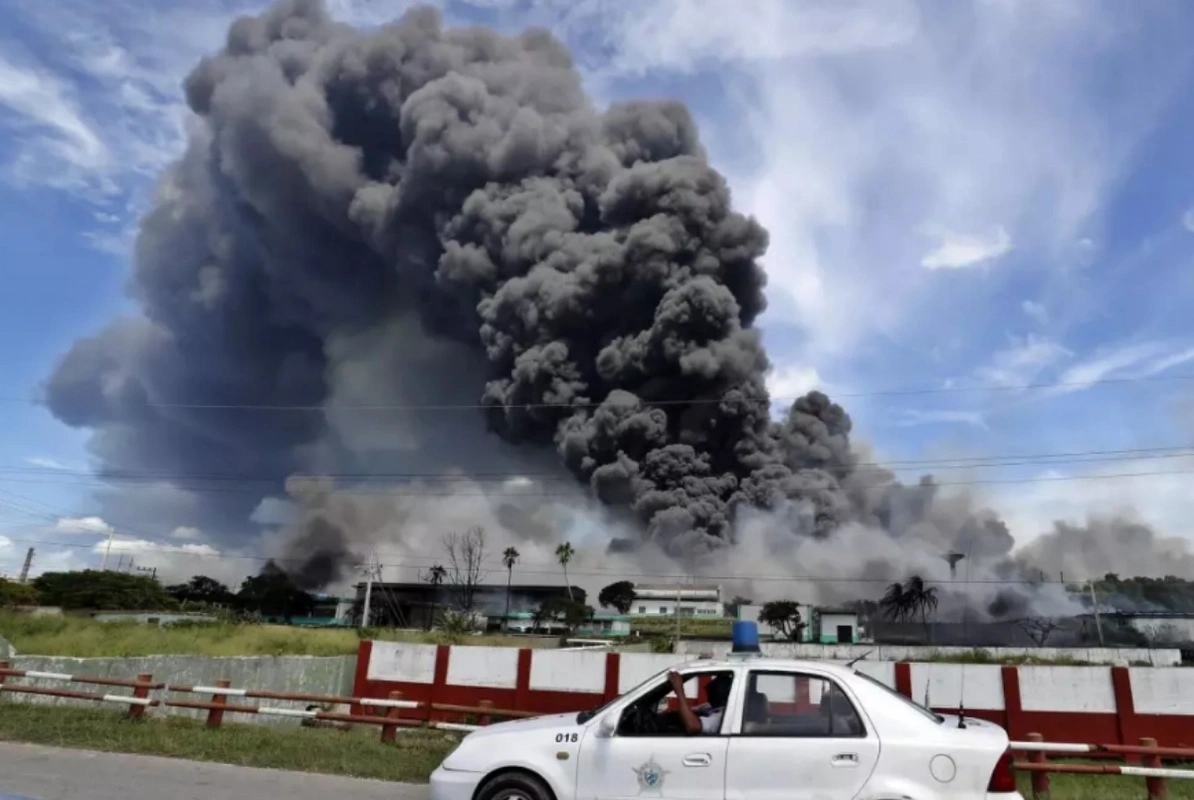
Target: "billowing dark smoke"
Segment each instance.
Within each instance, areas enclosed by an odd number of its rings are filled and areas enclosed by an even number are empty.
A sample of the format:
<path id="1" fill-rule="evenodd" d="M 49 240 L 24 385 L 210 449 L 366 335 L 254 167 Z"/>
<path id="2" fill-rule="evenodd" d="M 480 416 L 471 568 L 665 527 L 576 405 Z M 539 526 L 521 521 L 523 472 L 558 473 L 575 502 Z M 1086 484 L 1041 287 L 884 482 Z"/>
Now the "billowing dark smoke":
<path id="1" fill-rule="evenodd" d="M 642 537 L 677 558 L 693 558 L 736 542 L 740 509 L 760 509 L 787 537 L 824 538 L 849 523 L 883 529 L 898 540 L 925 542 L 926 553 L 957 549 L 984 558 L 1005 558 L 1013 542 L 1000 520 L 938 497 L 931 481 L 904 487 L 854 455 L 847 412 L 817 392 L 798 400 L 781 423 L 772 423 L 764 377 L 769 364 L 752 324 L 763 309 L 765 230 L 732 208 L 726 182 L 707 162 L 689 111 L 675 102 L 631 102 L 595 110 L 564 47 L 543 30 L 509 38 L 483 28 L 445 29 L 436 11 L 419 8 L 377 31 L 359 31 L 331 21 L 318 0 L 283 0 L 261 15 L 236 21 L 221 52 L 202 61 L 185 82 L 187 102 L 202 122 L 141 224 L 133 284 L 144 318 L 118 322 L 75 344 L 47 383 L 47 403 L 60 420 L 95 431 L 91 445 L 109 472 L 131 470 L 174 476 L 257 475 L 248 491 L 212 496 L 196 513 L 208 531 L 244 531 L 251 510 L 293 473 L 394 464 L 386 448 L 426 471 L 476 468 L 489 451 L 458 410 L 344 420 L 336 398 L 415 397 L 428 404 L 479 404 L 494 440 L 521 446 L 495 458 L 549 450 L 603 502 L 637 520 Z M 309 559 L 297 572 L 306 586 L 328 582 L 352 559 L 350 536 L 312 501 L 292 549 Z M 306 406 L 269 413 L 245 406 Z"/>

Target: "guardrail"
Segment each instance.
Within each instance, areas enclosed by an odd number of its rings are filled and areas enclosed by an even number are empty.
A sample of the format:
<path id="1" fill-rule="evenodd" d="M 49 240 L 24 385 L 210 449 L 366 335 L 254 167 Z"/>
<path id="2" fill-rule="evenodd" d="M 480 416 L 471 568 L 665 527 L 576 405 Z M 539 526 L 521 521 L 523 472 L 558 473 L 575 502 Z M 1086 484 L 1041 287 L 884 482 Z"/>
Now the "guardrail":
<path id="1" fill-rule="evenodd" d="M 152 682 L 152 675 L 145 673 L 140 674 L 134 679 L 123 679 L 26 670 L 10 669 L 8 661 L 0 661 L 0 693 L 14 693 L 49 696 L 106 703 L 128 704 L 127 718 L 138 719 L 144 715 L 146 708 L 159 705 L 159 701 L 149 697 L 149 691 L 163 688 L 163 684 Z M 10 683 L 7 678 L 18 678 L 75 683 L 89 685 L 133 688 L 132 694 L 128 695 L 81 691 Z"/>
<path id="2" fill-rule="evenodd" d="M 1028 754 L 1029 761 L 1014 761 L 1014 769 L 1030 773 L 1033 798 L 1047 798 L 1050 788 L 1050 774 L 1105 774 L 1144 777 L 1149 800 L 1160 800 L 1168 795 L 1168 780 L 1194 780 L 1194 769 L 1180 769 L 1162 766 L 1164 760 L 1194 761 L 1194 748 L 1176 747 L 1160 747 L 1154 738 L 1142 737 L 1137 745 L 1098 745 L 1044 742 L 1041 734 L 1028 734 L 1028 741 L 1010 742 L 1011 750 Z M 1141 765 L 1121 764 L 1062 763 L 1049 761 L 1050 755 L 1073 758 L 1085 756 L 1089 758 L 1116 757 L 1140 760 Z"/>
<path id="3" fill-rule="evenodd" d="M 228 679 L 219 679 L 214 686 L 170 684 L 153 681 L 150 674 L 139 674 L 136 680 L 10 669 L 8 661 L 0 661 L 0 695 L 4 692 L 50 696 L 70 699 L 129 704 L 129 719 L 141 719 L 149 707 L 165 707 L 206 710 L 205 726 L 209 728 L 219 728 L 226 713 L 287 717 L 352 725 L 356 724 L 380 726 L 382 741 L 393 741 L 399 729 L 428 727 L 454 731 L 474 731 L 489 723 L 492 717 L 526 718 L 540 716 L 538 712 L 496 708 L 490 701 L 482 701 L 476 706 L 403 700 L 400 692 L 394 691 L 386 699 L 240 688 L 232 687 Z M 133 695 L 115 695 L 10 683 L 7 678 L 57 681 L 133 688 Z M 310 704 L 304 710 L 277 706 L 230 703 L 228 698 L 239 698 L 296 702 Z M 150 698 L 152 691 L 181 694 L 207 695 L 207 699 L 198 700 Z M 438 720 L 434 718 L 436 712 L 477 717 L 478 724 Z M 319 709 L 320 705 L 341 705 L 349 707 L 350 714 Z M 374 714 L 352 713 L 352 709 L 372 709 Z M 423 712 L 413 717 L 400 716 L 403 711 Z"/>

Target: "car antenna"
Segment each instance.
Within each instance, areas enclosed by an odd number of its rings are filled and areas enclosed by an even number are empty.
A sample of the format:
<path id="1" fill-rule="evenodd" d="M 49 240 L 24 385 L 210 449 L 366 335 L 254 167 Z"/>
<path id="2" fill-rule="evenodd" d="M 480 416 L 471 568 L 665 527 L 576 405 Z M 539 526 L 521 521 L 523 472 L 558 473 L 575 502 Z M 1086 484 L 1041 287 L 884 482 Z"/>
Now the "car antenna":
<path id="1" fill-rule="evenodd" d="M 845 664 L 846 668 L 851 668 L 860 661 L 865 659 L 873 650 L 868 650 L 862 654 L 852 659 Z"/>
<path id="2" fill-rule="evenodd" d="M 965 678 L 966 672 L 966 665 L 963 661 L 961 672 L 960 681 L 959 700 L 958 729 L 966 729 L 964 707 Z M 969 557 L 973 541 L 968 542 L 967 549 L 965 556 L 966 560 L 966 586 L 969 587 L 971 561 Z M 964 631 L 969 629 L 965 624 L 968 620 L 968 608 L 964 607 L 963 611 Z"/>

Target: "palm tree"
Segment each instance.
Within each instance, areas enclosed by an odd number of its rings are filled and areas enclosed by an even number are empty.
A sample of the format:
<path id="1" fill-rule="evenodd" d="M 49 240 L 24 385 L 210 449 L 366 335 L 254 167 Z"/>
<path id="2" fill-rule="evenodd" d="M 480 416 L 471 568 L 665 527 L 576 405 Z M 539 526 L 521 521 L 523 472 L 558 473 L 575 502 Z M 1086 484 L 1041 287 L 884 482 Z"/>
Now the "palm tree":
<path id="1" fill-rule="evenodd" d="M 565 542 L 557 546 L 555 553 L 556 557 L 563 569 L 567 593 L 570 601 L 574 600 L 571 586 L 568 578 L 567 567 L 568 564 L 573 558 L 576 552 L 570 542 Z"/>
<path id="2" fill-rule="evenodd" d="M 928 637 L 929 631 L 927 619 L 929 612 L 937 609 L 939 601 L 937 587 L 927 587 L 922 577 L 913 575 L 902 584 L 897 582 L 890 585 L 879 603 L 885 617 L 897 621 L 901 621 L 919 618 Z"/>
<path id="3" fill-rule="evenodd" d="M 927 637 L 929 636 L 929 629 L 927 618 L 929 610 L 936 611 L 939 600 L 936 587 L 927 587 L 920 576 L 913 576 L 906 582 L 905 593 L 910 596 L 910 608 L 911 616 L 919 615 Z"/>
<path id="4" fill-rule="evenodd" d="M 889 585 L 883 597 L 879 603 L 885 617 L 894 621 L 901 621 L 908 616 L 910 608 L 910 599 L 901 583 L 896 582 Z"/>
<path id="5" fill-rule="evenodd" d="M 512 546 L 505 549 L 502 556 L 502 561 L 508 571 L 508 579 L 506 597 L 506 604 L 505 615 L 503 621 L 503 630 L 508 630 L 508 626 L 510 607 L 512 572 L 513 567 L 520 557 L 518 550 Z"/>

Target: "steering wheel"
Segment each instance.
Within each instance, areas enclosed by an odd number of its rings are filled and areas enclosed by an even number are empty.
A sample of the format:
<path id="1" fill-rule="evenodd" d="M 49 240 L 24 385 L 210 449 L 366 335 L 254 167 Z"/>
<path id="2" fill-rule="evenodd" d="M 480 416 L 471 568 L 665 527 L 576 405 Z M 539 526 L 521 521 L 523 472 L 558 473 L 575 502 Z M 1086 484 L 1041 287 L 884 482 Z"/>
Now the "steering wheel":
<path id="1" fill-rule="evenodd" d="M 624 719 L 631 731 L 641 735 L 655 734 L 659 732 L 659 721 L 656 715 L 648 709 L 642 706 L 633 706 L 628 709 Z"/>

